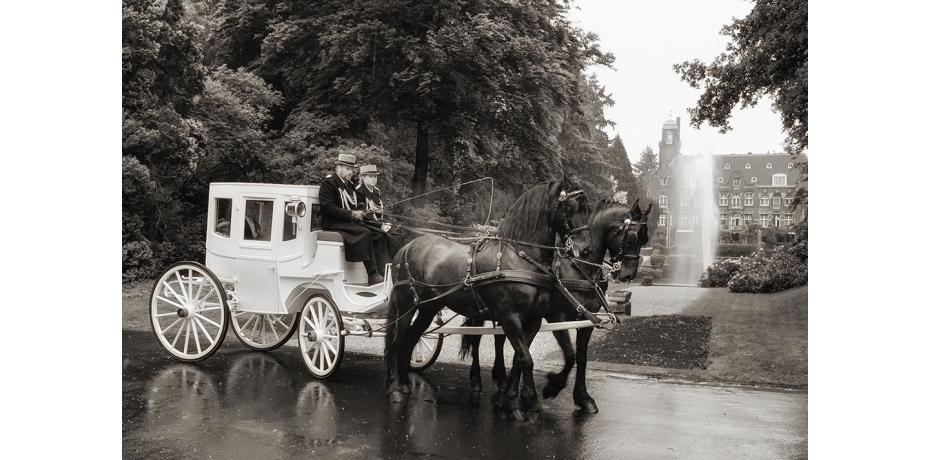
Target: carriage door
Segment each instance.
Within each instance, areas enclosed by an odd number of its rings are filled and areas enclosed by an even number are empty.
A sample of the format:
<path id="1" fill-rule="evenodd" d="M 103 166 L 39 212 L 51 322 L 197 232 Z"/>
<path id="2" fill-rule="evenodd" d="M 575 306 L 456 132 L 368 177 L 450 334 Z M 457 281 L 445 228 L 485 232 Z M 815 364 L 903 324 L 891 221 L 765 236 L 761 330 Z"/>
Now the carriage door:
<path id="1" fill-rule="evenodd" d="M 244 199 L 244 206 L 239 209 L 239 218 L 242 222 L 243 233 L 240 238 L 237 266 L 238 279 L 236 293 L 239 299 L 241 309 L 254 312 L 278 313 L 279 309 L 275 252 L 275 244 L 273 237 L 274 212 L 284 212 L 275 208 L 274 198 L 248 198 Z"/>

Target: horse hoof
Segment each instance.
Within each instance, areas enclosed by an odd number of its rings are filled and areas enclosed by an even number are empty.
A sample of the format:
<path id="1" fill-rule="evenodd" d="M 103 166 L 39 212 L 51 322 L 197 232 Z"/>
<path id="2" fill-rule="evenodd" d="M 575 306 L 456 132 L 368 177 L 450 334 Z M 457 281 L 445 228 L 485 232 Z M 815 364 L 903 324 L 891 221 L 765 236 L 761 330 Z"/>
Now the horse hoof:
<path id="1" fill-rule="evenodd" d="M 559 388 L 551 383 L 546 384 L 543 389 L 542 394 L 543 399 L 551 399 L 557 396 L 560 392 L 562 388 Z"/>
<path id="2" fill-rule="evenodd" d="M 576 401 L 576 404 L 582 411 L 590 413 L 598 413 L 599 410 L 593 399 L 585 399 L 587 400 Z"/>
<path id="3" fill-rule="evenodd" d="M 389 393 L 389 397 L 390 401 L 396 403 L 400 403 L 405 402 L 406 398 L 403 392 L 396 390 L 394 390 Z"/>
<path id="4" fill-rule="evenodd" d="M 541 424 L 542 420 L 542 417 L 541 412 L 530 412 L 527 421 L 528 421 L 534 424 Z"/>

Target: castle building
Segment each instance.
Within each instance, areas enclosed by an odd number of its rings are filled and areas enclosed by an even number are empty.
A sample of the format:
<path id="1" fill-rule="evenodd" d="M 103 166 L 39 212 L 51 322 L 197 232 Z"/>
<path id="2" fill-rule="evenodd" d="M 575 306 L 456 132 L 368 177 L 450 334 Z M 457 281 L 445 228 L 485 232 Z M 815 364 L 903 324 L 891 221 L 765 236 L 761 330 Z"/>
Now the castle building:
<path id="1" fill-rule="evenodd" d="M 681 155 L 680 121 L 679 117 L 663 123 L 659 151 L 658 168 L 646 184 L 647 197 L 657 202 L 660 210 L 658 228 L 654 238 L 660 242 L 667 238 L 666 245 L 691 242 L 701 230 L 701 219 L 715 215 L 704 211 L 716 208 L 721 239 L 736 242 L 746 239 L 747 232 L 761 228 L 775 228 L 780 238 L 787 233 L 787 228 L 805 215 L 806 209 L 800 205 L 793 210 L 789 209 L 797 191 L 806 187 L 806 181 L 800 181 L 802 175 L 796 165 L 807 160 L 807 156 L 803 154 L 795 158 L 784 153 L 712 155 Z M 700 191 L 712 188 L 712 195 Z M 701 187 L 702 183 L 710 187 Z"/>

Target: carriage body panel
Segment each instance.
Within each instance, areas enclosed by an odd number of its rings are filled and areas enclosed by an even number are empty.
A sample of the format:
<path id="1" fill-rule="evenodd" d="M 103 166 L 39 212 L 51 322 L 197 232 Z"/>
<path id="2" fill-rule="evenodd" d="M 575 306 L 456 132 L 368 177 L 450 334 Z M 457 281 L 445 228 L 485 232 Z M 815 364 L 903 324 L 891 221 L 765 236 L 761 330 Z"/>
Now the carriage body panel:
<path id="1" fill-rule="evenodd" d="M 308 296 L 313 293 L 324 293 L 331 297 L 341 311 L 352 312 L 367 311 L 383 303 L 387 296 L 383 285 L 368 289 L 366 272 L 362 262 L 346 262 L 341 234 L 323 231 L 319 223 L 319 186 L 248 183 L 214 183 L 210 185 L 206 239 L 206 265 L 235 295 L 234 310 L 260 313 L 279 314 L 299 312 Z M 302 216 L 287 212 L 289 206 L 303 203 L 306 212 Z"/>

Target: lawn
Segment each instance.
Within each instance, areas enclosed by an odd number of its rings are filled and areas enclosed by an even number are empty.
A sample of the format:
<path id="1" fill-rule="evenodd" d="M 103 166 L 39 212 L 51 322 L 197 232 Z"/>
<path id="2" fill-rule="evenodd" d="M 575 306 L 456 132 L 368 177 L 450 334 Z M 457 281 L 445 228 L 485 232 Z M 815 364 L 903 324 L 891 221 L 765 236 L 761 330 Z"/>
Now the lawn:
<path id="1" fill-rule="evenodd" d="M 596 333 L 590 349 L 590 360 L 631 365 L 623 369 L 628 372 L 693 381 L 718 382 L 788 388 L 807 389 L 808 379 L 808 300 L 808 286 L 772 294 L 733 294 L 722 288 L 707 289 L 700 299 L 683 310 L 681 315 L 662 315 L 635 317 L 622 321 L 620 330 L 610 333 Z"/>

